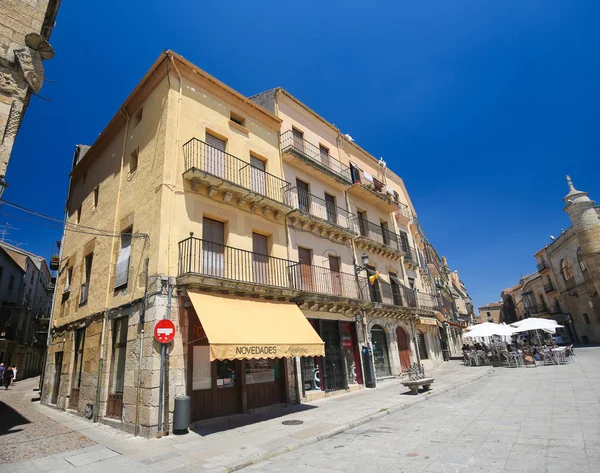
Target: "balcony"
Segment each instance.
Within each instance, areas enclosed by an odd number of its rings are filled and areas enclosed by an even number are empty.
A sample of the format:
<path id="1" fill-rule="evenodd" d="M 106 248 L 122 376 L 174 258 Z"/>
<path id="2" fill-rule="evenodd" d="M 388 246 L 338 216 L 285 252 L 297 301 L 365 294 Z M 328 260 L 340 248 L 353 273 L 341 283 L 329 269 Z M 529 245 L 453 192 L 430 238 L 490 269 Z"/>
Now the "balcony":
<path id="1" fill-rule="evenodd" d="M 393 213 L 398 223 L 402 225 L 408 225 L 412 220 L 412 215 L 410 210 L 408 206 L 404 204 L 399 202 L 399 208 Z"/>
<path id="2" fill-rule="evenodd" d="M 548 265 L 545 261 L 542 260 L 542 261 L 537 264 L 538 271 L 542 271 L 550 269 Z"/>
<path id="3" fill-rule="evenodd" d="M 526 308 L 527 314 L 530 316 L 541 314 L 548 312 L 548 310 L 545 304 L 536 304 L 530 306 Z"/>
<path id="4" fill-rule="evenodd" d="M 381 254 L 390 258 L 398 260 L 403 256 L 408 260 L 416 262 L 416 255 L 414 251 L 408 244 L 407 238 L 403 238 L 402 235 L 398 235 L 386 229 L 381 226 L 358 217 L 358 223 L 359 235 L 355 241 L 358 247 L 363 250 L 377 254 Z"/>
<path id="5" fill-rule="evenodd" d="M 315 169 L 320 174 L 324 174 L 334 179 L 338 184 L 337 188 L 345 189 L 352 184 L 350 168 L 333 157 L 322 148 L 316 146 L 305 140 L 300 136 L 294 136 L 293 131 L 289 130 L 280 135 L 282 153 L 284 162 L 300 167 L 309 173 L 314 175 Z"/>
<path id="6" fill-rule="evenodd" d="M 210 242 L 192 237 L 179 242 L 179 269 L 178 284 L 187 286 L 191 288 L 297 302 L 302 309 L 326 312 L 343 312 L 354 316 L 360 306 L 366 308 L 370 315 L 386 316 L 411 315 L 424 301 L 420 300 L 414 290 L 402 287 L 393 295 L 390 285 L 381 280 L 374 286 L 369 285 L 367 278 L 316 266 L 304 264 Z"/>
<path id="7" fill-rule="evenodd" d="M 555 291 L 555 289 L 553 285 L 553 283 L 549 282 L 551 283 L 548 283 L 543 286 L 544 288 L 545 293 L 550 293 Z"/>
<path id="8" fill-rule="evenodd" d="M 286 204 L 293 209 L 288 215 L 289 222 L 296 226 L 308 230 L 317 232 L 322 236 L 326 236 L 333 240 L 337 239 L 345 242 L 349 238 L 353 238 L 357 235 L 355 216 L 343 208 L 338 207 L 334 204 L 295 187 L 287 190 L 285 194 L 286 200 Z"/>
<path id="9" fill-rule="evenodd" d="M 184 179 L 190 180 L 192 184 L 192 190 L 199 191 L 201 185 L 206 187 L 207 195 L 212 198 L 241 207 L 248 203 L 252 212 L 259 208 L 265 216 L 273 215 L 275 219 L 279 219 L 290 210 L 285 201 L 285 192 L 291 185 L 280 178 L 254 166 L 249 163 L 216 148 L 200 140 L 194 138 L 183 145 L 183 151 L 185 163 Z"/>
<path id="10" fill-rule="evenodd" d="M 387 186 L 381 181 L 374 177 L 357 168 L 353 168 L 353 184 L 347 191 L 354 196 L 374 206 L 387 213 L 391 213 L 400 209 L 403 204 L 399 200 L 398 194 L 388 190 Z"/>
<path id="11" fill-rule="evenodd" d="M 432 310 L 439 310 L 439 304 L 436 296 L 427 293 L 417 292 L 416 295 L 417 295 L 418 307 L 427 309 Z"/>
<path id="12" fill-rule="evenodd" d="M 561 304 L 554 304 L 551 306 L 550 313 L 552 315 L 557 315 L 563 313 L 562 309 L 560 305 Z"/>

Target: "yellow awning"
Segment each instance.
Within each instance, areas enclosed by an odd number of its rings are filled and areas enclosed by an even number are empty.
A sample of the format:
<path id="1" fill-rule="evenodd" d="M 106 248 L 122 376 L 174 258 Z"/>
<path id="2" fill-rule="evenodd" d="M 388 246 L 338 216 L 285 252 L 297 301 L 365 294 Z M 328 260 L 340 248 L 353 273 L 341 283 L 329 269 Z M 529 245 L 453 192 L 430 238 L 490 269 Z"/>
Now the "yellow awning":
<path id="1" fill-rule="evenodd" d="M 324 343 L 298 307 L 293 303 L 251 300 L 221 295 L 199 293 L 187 291 L 210 345 L 210 360 L 272 358 L 300 356 L 324 356 Z"/>

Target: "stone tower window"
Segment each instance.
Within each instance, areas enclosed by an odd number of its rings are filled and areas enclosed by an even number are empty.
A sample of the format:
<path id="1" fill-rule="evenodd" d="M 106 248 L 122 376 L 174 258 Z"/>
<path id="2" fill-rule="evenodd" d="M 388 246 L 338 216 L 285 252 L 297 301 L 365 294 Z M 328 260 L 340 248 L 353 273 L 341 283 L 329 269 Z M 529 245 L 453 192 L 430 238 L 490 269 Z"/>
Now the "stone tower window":
<path id="1" fill-rule="evenodd" d="M 572 267 L 569 262 L 565 259 L 564 258 L 561 262 L 561 269 L 564 280 L 567 281 L 573 278 L 573 272 Z"/>
<path id="2" fill-rule="evenodd" d="M 583 252 L 581 248 L 578 248 L 577 253 L 577 257 L 578 263 L 582 272 L 586 271 L 586 267 L 585 265 Z"/>

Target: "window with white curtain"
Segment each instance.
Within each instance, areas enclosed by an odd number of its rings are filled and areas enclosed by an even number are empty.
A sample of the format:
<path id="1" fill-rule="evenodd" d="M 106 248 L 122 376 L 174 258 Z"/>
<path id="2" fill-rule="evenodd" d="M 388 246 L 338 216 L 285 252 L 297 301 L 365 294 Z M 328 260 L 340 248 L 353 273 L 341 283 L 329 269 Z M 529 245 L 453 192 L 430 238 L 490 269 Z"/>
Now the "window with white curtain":
<path id="1" fill-rule="evenodd" d="M 116 289 L 125 287 L 128 282 L 129 267 L 131 252 L 132 234 L 132 228 L 130 228 L 121 234 L 120 248 L 117 262 L 114 288 Z"/>

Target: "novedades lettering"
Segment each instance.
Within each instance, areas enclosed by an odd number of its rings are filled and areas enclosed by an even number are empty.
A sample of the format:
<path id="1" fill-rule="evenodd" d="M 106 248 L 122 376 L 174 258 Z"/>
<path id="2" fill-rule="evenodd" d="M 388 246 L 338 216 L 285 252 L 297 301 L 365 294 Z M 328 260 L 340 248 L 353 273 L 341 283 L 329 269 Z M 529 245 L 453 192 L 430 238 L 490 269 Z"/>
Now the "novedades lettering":
<path id="1" fill-rule="evenodd" d="M 277 355 L 277 350 L 276 346 L 252 346 L 248 347 L 247 345 L 243 347 L 236 347 L 236 355 L 249 355 L 247 354 L 256 355 Z"/>

